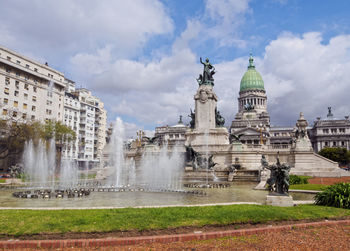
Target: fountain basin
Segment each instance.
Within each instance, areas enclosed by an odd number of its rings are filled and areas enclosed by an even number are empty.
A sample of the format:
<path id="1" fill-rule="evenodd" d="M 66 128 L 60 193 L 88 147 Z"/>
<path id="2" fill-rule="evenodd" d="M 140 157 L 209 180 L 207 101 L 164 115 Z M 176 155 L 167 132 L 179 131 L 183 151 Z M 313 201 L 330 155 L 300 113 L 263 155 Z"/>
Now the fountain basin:
<path id="1" fill-rule="evenodd" d="M 191 193 L 171 192 L 151 192 L 143 191 L 107 192 L 92 192 L 88 197 L 69 198 L 66 196 L 60 199 L 21 199 L 12 197 L 13 190 L 9 189 L 5 190 L 0 190 L 0 201 L 2 209 L 9 208 L 45 208 L 49 209 L 54 208 L 60 209 L 61 208 L 101 208 L 106 207 L 110 208 L 150 206 L 159 206 L 176 205 L 180 206 L 189 205 L 225 203 L 243 202 L 250 203 L 259 203 L 264 204 L 266 199 L 267 191 L 253 190 L 253 187 L 257 184 L 236 184 L 230 187 L 218 189 L 197 188 L 198 191 L 203 191 L 207 194 L 205 196 Z M 313 200 L 313 194 L 291 193 L 294 200 Z M 186 188 L 183 190 L 195 190 Z"/>

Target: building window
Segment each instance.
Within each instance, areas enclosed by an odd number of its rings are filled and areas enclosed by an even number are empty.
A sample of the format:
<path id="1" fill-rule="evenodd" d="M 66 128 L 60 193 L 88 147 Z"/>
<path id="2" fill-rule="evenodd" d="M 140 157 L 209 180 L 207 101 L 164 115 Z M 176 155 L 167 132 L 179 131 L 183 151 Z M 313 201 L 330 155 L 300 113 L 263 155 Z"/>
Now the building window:
<path id="1" fill-rule="evenodd" d="M 4 91 L 5 94 L 9 95 L 9 88 L 5 88 Z"/>
<path id="2" fill-rule="evenodd" d="M 28 114 L 24 113 L 22 115 L 22 119 L 26 119 L 27 115 Z"/>
<path id="3" fill-rule="evenodd" d="M 7 56 L 7 60 L 11 61 L 11 57 Z"/>
<path id="4" fill-rule="evenodd" d="M 8 85 L 10 84 L 10 79 L 11 78 L 7 77 L 5 79 L 5 84 Z"/>
<path id="5" fill-rule="evenodd" d="M 331 133 L 337 133 L 337 129 L 335 128 L 336 129 L 331 129 Z"/>
<path id="6" fill-rule="evenodd" d="M 5 105 L 8 104 L 8 99 L 6 98 L 4 98 L 4 102 L 3 102 Z"/>
<path id="7" fill-rule="evenodd" d="M 27 100 L 28 98 L 28 94 L 24 93 L 24 99 Z"/>
<path id="8" fill-rule="evenodd" d="M 16 76 L 20 76 L 19 77 L 21 76 L 20 72 L 16 72 Z"/>
<path id="9" fill-rule="evenodd" d="M 13 95 L 18 97 L 19 96 L 19 92 L 17 91 L 16 91 L 13 93 L 15 94 Z"/>
<path id="10" fill-rule="evenodd" d="M 14 107 L 18 107 L 18 101 L 14 101 Z"/>
<path id="11" fill-rule="evenodd" d="M 26 63 L 26 68 L 30 69 L 28 68 L 31 67 L 27 64 Z"/>
<path id="12" fill-rule="evenodd" d="M 27 84 L 25 84 L 24 87 L 25 90 L 29 90 L 29 85 Z"/>
<path id="13" fill-rule="evenodd" d="M 13 116 L 15 119 L 17 116 L 17 111 L 13 111 L 12 117 Z"/>
<path id="14" fill-rule="evenodd" d="M 34 106 L 32 106 L 32 111 L 36 111 L 36 107 Z"/>
<path id="15" fill-rule="evenodd" d="M 18 60 L 15 62 L 18 64 L 22 63 Z"/>
<path id="16" fill-rule="evenodd" d="M 341 143 L 342 146 L 345 146 L 345 142 L 343 140 Z"/>
<path id="17" fill-rule="evenodd" d="M 323 129 L 323 133 L 326 134 L 328 134 L 329 133 L 329 129 Z"/>
<path id="18" fill-rule="evenodd" d="M 325 142 L 325 146 L 328 146 L 328 142 Z"/>
<path id="19" fill-rule="evenodd" d="M 3 109 L 2 114 L 3 115 L 7 115 L 8 112 L 7 109 Z"/>
<path id="20" fill-rule="evenodd" d="M 24 103 L 23 105 L 23 109 L 27 109 L 27 104 Z"/>
<path id="21" fill-rule="evenodd" d="M 33 96 L 32 99 L 33 102 L 36 102 L 37 98 L 36 100 L 36 96 Z"/>
<path id="22" fill-rule="evenodd" d="M 334 141 L 333 144 L 333 146 L 336 146 L 337 144 L 338 143 Z"/>
<path id="23" fill-rule="evenodd" d="M 33 91 L 36 92 L 37 92 L 37 87 L 33 87 Z"/>
<path id="24" fill-rule="evenodd" d="M 33 69 L 35 70 L 33 71 L 38 72 L 38 69 L 36 68 Z"/>
<path id="25" fill-rule="evenodd" d="M 19 89 L 19 81 L 15 81 L 15 85 L 16 89 Z"/>
<path id="26" fill-rule="evenodd" d="M 345 128 L 339 128 L 339 132 L 341 133 L 345 133 Z"/>
<path id="27" fill-rule="evenodd" d="M 31 120 L 35 120 L 35 115 L 32 115 L 31 118 Z"/>

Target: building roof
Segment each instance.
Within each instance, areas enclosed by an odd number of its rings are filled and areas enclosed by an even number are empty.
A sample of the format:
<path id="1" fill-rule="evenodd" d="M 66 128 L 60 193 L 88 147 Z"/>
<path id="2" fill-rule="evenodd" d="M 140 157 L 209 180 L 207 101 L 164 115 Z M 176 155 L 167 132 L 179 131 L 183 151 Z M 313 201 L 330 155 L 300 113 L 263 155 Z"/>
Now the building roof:
<path id="1" fill-rule="evenodd" d="M 243 76 L 240 83 L 240 91 L 255 90 L 265 90 L 264 87 L 264 83 L 262 78 L 259 72 L 256 71 L 254 63 L 254 60 L 251 54 L 250 53 L 249 64 L 248 68 L 246 72 Z"/>

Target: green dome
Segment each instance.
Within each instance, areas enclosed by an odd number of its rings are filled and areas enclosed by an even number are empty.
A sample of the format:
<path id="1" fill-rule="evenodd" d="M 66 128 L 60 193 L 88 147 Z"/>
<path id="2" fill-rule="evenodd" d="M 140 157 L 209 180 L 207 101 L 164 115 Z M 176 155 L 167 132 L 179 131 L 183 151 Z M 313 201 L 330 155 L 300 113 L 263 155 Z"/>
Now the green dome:
<path id="1" fill-rule="evenodd" d="M 262 78 L 260 74 L 256 71 L 254 63 L 254 59 L 253 59 L 252 55 L 250 55 L 248 68 L 246 72 L 242 78 L 240 84 L 240 91 L 255 90 L 265 90 L 264 87 L 264 83 Z"/>

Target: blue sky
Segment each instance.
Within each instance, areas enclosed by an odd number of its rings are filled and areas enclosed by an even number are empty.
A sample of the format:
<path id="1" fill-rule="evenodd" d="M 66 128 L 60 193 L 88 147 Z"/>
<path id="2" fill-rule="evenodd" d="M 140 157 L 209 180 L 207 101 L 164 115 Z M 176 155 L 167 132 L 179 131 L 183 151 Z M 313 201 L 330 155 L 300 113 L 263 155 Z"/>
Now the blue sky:
<path id="1" fill-rule="evenodd" d="M 108 112 L 108 120 L 113 122 L 118 115 L 127 123 L 128 134 L 132 136 L 137 129 L 153 130 L 155 126 L 176 124 L 179 115 L 183 115 L 187 123 L 189 110 L 194 107 L 193 96 L 197 88 L 195 79 L 202 69 L 199 63 L 199 57 L 209 57 L 217 70 L 215 77 L 215 90 L 219 98 L 218 107 L 226 119 L 226 125 L 229 126 L 237 111 L 237 99 L 240 80 L 247 68 L 249 52 L 253 51 L 257 68 L 264 80 L 268 98 L 268 106 L 272 124 L 293 126 L 301 110 L 311 125 L 317 116 L 325 117 L 328 106 L 332 106 L 335 116 L 340 118 L 350 113 L 348 98 L 350 91 L 350 1 L 282 0 L 217 0 L 213 1 L 197 0 L 135 0 L 131 1 L 107 0 L 46 1 L 4 0 L 0 12 L 0 44 L 41 62 L 49 62 L 50 66 L 63 72 L 67 77 L 76 81 L 78 87 L 82 86 L 90 89 L 102 99 Z"/>

